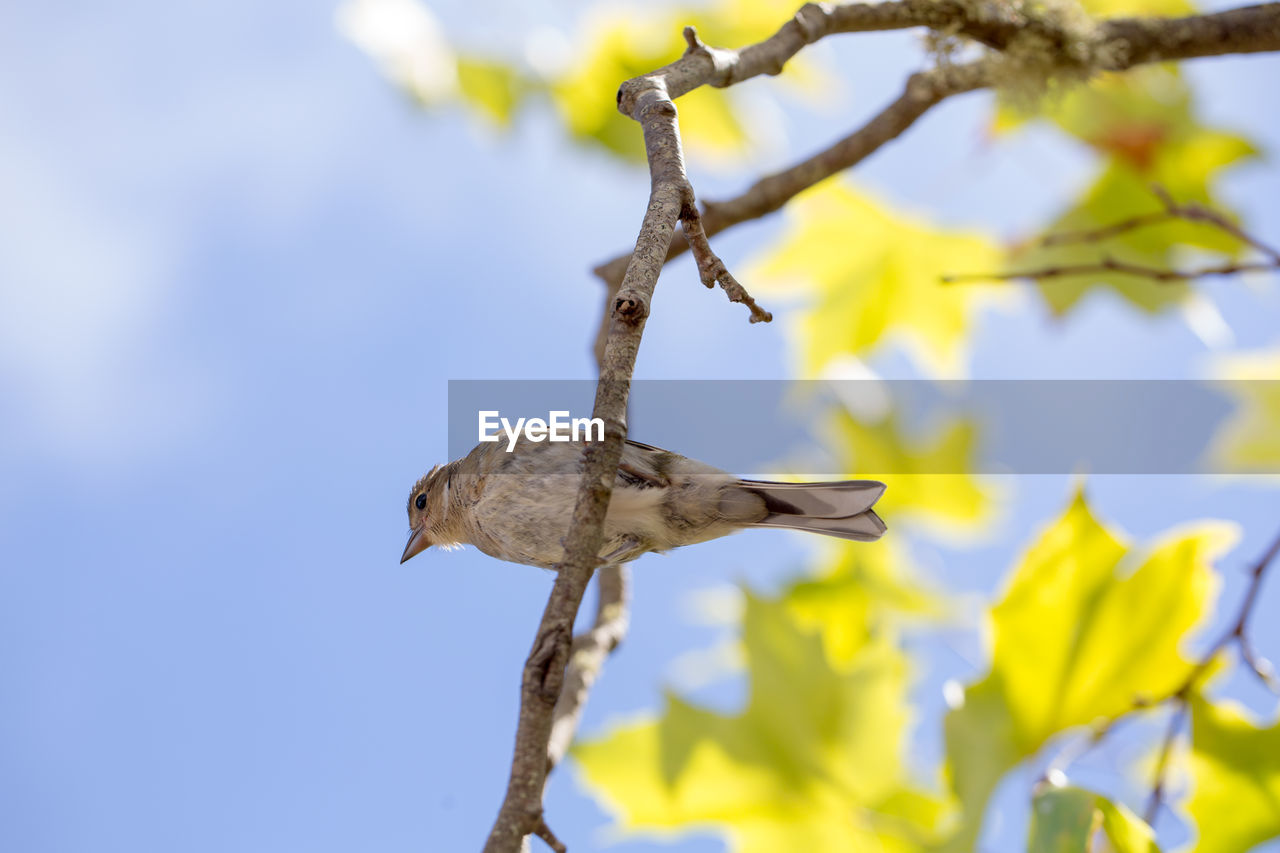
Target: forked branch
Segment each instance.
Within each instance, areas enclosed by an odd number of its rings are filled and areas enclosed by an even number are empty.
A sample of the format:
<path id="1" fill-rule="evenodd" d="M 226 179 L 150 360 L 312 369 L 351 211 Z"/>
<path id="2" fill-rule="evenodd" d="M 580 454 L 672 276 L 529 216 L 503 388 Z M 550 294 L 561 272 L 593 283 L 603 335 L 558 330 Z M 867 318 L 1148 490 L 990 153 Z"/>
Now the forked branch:
<path id="1" fill-rule="evenodd" d="M 626 435 L 626 412 L 632 373 L 652 297 L 677 220 L 694 204 L 694 193 L 685 171 L 675 106 L 661 71 L 624 83 L 619 99 L 620 109 L 641 124 L 652 181 L 650 197 L 627 271 L 610 308 L 610 327 L 603 350 L 593 416 L 605 422 L 604 440 L 588 444 L 583 456 L 581 480 L 572 520 L 565 540 L 565 553 L 524 671 L 515 748 L 506 795 L 484 848 L 487 853 L 518 853 L 527 835 L 536 834 L 553 846 L 558 844 L 542 813 L 542 798 L 549 766 L 562 755 L 568 741 L 552 742 L 556 706 L 565 701 L 566 667 L 571 655 L 571 629 L 586 587 L 597 564 L 603 537 L 603 524 Z M 559 716 L 569 728 L 569 737 L 576 722 L 576 712 Z"/>
<path id="2" fill-rule="evenodd" d="M 1032 22 L 1007 5 L 909 1 L 842 5 L 809 3 L 767 40 L 736 51 L 709 47 L 704 55 L 686 56 L 662 70 L 681 80 L 680 95 L 701 85 L 728 86 L 761 74 L 777 74 L 803 46 L 833 34 L 926 27 L 939 31 L 956 32 L 990 48 L 1004 49 L 1018 33 L 1039 35 L 1050 49 L 1071 50 L 1063 35 L 1042 22 Z M 861 127 L 824 150 L 787 169 L 761 179 L 735 198 L 704 202 L 703 225 L 708 236 L 776 211 L 798 193 L 860 162 L 905 130 L 934 106 L 950 96 L 994 85 L 992 62 L 980 61 L 965 65 L 941 67 L 912 76 L 903 95 Z M 1210 14 L 1173 18 L 1117 18 L 1099 22 L 1092 39 L 1098 59 L 1093 71 L 1121 71 L 1152 62 L 1280 50 L 1280 3 L 1271 2 Z M 629 259 L 625 254 L 597 266 L 593 272 L 603 279 L 610 294 L 617 288 Z M 668 260 L 690 248 L 684 240 L 676 239 L 669 248 Z M 1074 61 L 1071 56 L 1062 55 L 1063 64 Z"/>

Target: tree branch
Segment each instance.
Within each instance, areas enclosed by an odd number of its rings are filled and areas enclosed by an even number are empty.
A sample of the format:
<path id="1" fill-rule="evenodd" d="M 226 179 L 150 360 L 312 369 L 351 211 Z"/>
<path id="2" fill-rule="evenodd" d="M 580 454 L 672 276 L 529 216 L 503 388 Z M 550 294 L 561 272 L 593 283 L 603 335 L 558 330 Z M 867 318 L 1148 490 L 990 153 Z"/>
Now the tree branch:
<path id="1" fill-rule="evenodd" d="M 1018 32 L 1036 32 L 1047 37 L 1049 49 L 1065 44 L 1041 23 L 1038 32 L 1022 18 L 999 18 L 1010 10 L 973 12 L 968 4 L 904 2 L 867 5 L 808 4 L 768 40 L 736 51 L 708 48 L 708 58 L 692 59 L 687 55 L 666 68 L 677 69 L 685 92 L 701 85 L 727 86 L 764 73 L 775 74 L 804 46 L 830 34 L 927 26 L 939 31 L 954 31 L 994 48 L 1005 48 Z M 704 202 L 703 225 L 709 237 L 744 221 L 757 219 L 777 210 L 798 193 L 854 165 L 903 132 L 933 106 L 952 95 L 991 86 L 990 66 L 978 62 L 914 74 L 901 97 L 862 127 L 821 152 L 785 170 L 765 177 L 731 200 Z M 1117 18 L 1098 23 L 1097 42 L 1108 47 L 1098 54 L 1110 57 L 1099 69 L 1117 72 L 1152 62 L 1241 53 L 1280 51 L 1280 3 L 1265 3 L 1212 14 L 1175 18 Z M 607 284 L 608 299 L 621 280 L 629 256 L 620 256 L 597 266 L 594 271 Z M 675 240 L 669 248 L 668 261 L 689 249 L 685 240 Z M 927 83 L 934 97 L 913 96 L 913 80 L 917 86 Z"/>
<path id="2" fill-rule="evenodd" d="M 626 565 L 604 566 L 596 574 L 598 599 L 594 627 L 574 638 L 563 688 L 553 712 L 553 720 L 547 752 L 548 773 L 563 760 L 574 737 L 588 695 L 608 656 L 624 639 L 629 625 L 628 604 L 629 570 Z"/>
<path id="3" fill-rule="evenodd" d="M 593 415 L 605 423 L 604 440 L 586 445 L 577 500 L 565 543 L 565 555 L 524 670 L 515 748 L 506 795 L 484 848 L 487 853 L 518 853 L 527 834 L 551 835 L 543 819 L 541 803 L 549 762 L 554 709 L 564 690 L 572 624 L 595 566 L 603 539 L 603 525 L 626 434 L 626 411 L 631 377 L 653 294 L 677 220 L 695 198 L 685 172 L 675 106 L 662 70 L 624 83 L 619 94 L 619 109 L 641 123 L 652 180 L 650 197 L 630 264 L 612 305 L 610 327 L 602 357 Z"/>
<path id="4" fill-rule="evenodd" d="M 1175 18 L 1131 18 L 1111 19 L 1102 23 L 1104 38 L 1124 48 L 1107 70 L 1123 70 L 1145 63 L 1244 53 L 1269 52 L 1280 50 L 1280 3 L 1272 2 L 1243 7 L 1216 13 Z"/>
<path id="5" fill-rule="evenodd" d="M 801 191 L 856 164 L 907 129 L 924 113 L 950 96 L 980 88 L 988 84 L 988 65 L 983 61 L 910 75 L 902 94 L 862 127 L 822 151 L 783 171 L 761 178 L 740 196 L 720 202 L 704 201 L 701 222 L 703 234 L 710 237 L 739 223 L 759 218 L 780 208 Z M 622 255 L 595 268 L 594 272 L 607 283 L 606 304 L 612 298 L 631 255 Z M 678 256 L 690 247 L 686 239 L 676 239 L 669 245 L 665 261 Z M 601 325 L 595 345 L 597 356 L 602 353 L 608 326 L 607 322 Z"/>
<path id="6" fill-rule="evenodd" d="M 779 209 L 800 192 L 857 164 L 903 132 L 930 109 L 949 97 L 982 88 L 990 84 L 988 63 L 976 62 L 913 74 L 908 78 L 901 95 L 863 126 L 808 158 L 784 170 L 760 178 L 744 192 L 730 199 L 703 202 L 702 220 L 707 235 L 712 236 L 740 223 L 760 218 Z M 620 281 L 630 256 L 621 255 L 596 267 L 593 272 L 612 286 Z M 685 240 L 676 240 L 669 248 L 667 261 L 682 254 L 689 248 Z"/>

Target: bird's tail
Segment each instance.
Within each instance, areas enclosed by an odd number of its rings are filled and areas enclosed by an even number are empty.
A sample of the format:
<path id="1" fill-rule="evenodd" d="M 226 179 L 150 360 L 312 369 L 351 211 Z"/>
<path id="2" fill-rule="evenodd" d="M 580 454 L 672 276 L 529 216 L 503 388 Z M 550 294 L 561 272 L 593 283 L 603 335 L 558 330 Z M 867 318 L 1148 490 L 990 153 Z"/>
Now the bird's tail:
<path id="1" fill-rule="evenodd" d="M 886 485 L 877 481 L 862 480 L 822 483 L 782 483 L 742 480 L 738 485 L 764 499 L 768 513 L 765 518 L 748 526 L 783 528 L 805 531 L 856 541 L 874 541 L 884 534 L 887 527 L 872 508 L 886 489 Z"/>

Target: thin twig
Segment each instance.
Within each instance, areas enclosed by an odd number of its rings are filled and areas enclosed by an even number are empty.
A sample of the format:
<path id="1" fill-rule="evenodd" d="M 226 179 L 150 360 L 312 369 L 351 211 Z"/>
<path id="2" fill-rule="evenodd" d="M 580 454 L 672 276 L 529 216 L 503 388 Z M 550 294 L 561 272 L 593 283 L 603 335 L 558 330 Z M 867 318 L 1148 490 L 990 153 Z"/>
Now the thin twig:
<path id="1" fill-rule="evenodd" d="M 702 226 L 700 216 L 695 205 L 689 203 L 683 210 L 681 216 L 681 228 L 690 246 L 698 269 L 701 282 L 710 290 L 719 282 L 731 302 L 743 303 L 750 309 L 750 323 L 773 321 L 772 313 L 760 307 L 740 283 L 729 272 L 723 262 L 713 251 Z"/>
<path id="2" fill-rule="evenodd" d="M 1203 278 L 1236 275 L 1249 272 L 1264 272 L 1280 270 L 1280 262 L 1270 263 L 1230 263 L 1190 270 L 1166 269 L 1131 263 L 1104 256 L 1100 261 L 1046 267 L 1038 269 L 999 273 L 962 274 L 941 276 L 943 284 L 955 284 L 976 281 L 993 281 L 1062 279 L 1073 276 L 1092 275 L 1108 272 L 1148 279 L 1161 284 L 1189 281 Z"/>
<path id="3" fill-rule="evenodd" d="M 1175 220 L 1181 220 L 1206 224 L 1217 228 L 1250 246 L 1276 263 L 1280 265 L 1280 252 L 1244 231 L 1222 213 L 1196 203 L 1178 204 L 1163 186 L 1153 185 L 1152 191 L 1162 203 L 1164 209 L 1156 212 L 1141 214 L 1113 224 L 1093 229 L 1060 232 L 1046 236 L 1040 244 L 1047 247 L 1077 243 L 1092 243 L 1101 242 L 1127 232 Z"/>
<path id="4" fill-rule="evenodd" d="M 1151 793 L 1142 818 L 1149 825 L 1154 825 L 1165 792 L 1168 766 L 1171 759 L 1174 744 L 1187 712 L 1187 704 L 1184 697 L 1179 696 L 1175 700 L 1157 758 Z"/>
<path id="5" fill-rule="evenodd" d="M 1066 231 L 1049 234 L 1039 241 L 1040 246 L 1049 247 L 1081 243 L 1101 242 L 1130 231 L 1164 223 L 1180 217 L 1166 210 L 1143 214 L 1104 227 L 1074 231 Z"/>
<path id="6" fill-rule="evenodd" d="M 1257 656 L 1248 637 L 1248 622 L 1254 610 L 1266 570 L 1280 555 L 1280 536 L 1273 544 L 1253 568 L 1250 582 L 1239 617 L 1232 630 L 1230 635 L 1238 644 L 1242 658 L 1265 685 L 1274 692 L 1280 692 L 1280 687 L 1274 677 L 1274 669 L 1270 661 Z M 1225 636 L 1221 642 L 1226 643 L 1231 641 Z"/>
<path id="7" fill-rule="evenodd" d="M 1176 739 L 1187 714 L 1190 698 L 1200 680 L 1207 674 L 1218 655 L 1232 644 L 1237 644 L 1243 658 L 1267 685 L 1272 685 L 1257 663 L 1247 637 L 1247 626 L 1258 599 L 1266 572 L 1280 554 L 1280 535 L 1251 568 L 1249 583 L 1236 618 L 1193 668 L 1186 679 L 1167 699 L 1176 705 L 1168 727 L 1161 742 L 1150 795 L 1144 815 L 1146 822 L 1151 825 L 1157 816 L 1164 796 L 1169 759 Z"/>
<path id="8" fill-rule="evenodd" d="M 1040 245 L 1047 247 L 1086 243 L 1100 243 L 1125 233 L 1172 221 L 1196 222 L 1218 229 L 1267 256 L 1270 260 L 1262 262 L 1233 262 L 1187 270 L 1167 269 L 1119 260 L 1104 254 L 1098 261 L 1050 266 L 1036 269 L 1007 272 L 946 275 L 941 278 L 943 283 L 960 283 L 972 281 L 1004 281 L 1022 279 L 1040 281 L 1109 272 L 1149 279 L 1160 284 L 1189 281 L 1202 278 L 1280 270 L 1280 252 L 1247 233 L 1221 213 L 1197 204 L 1177 204 L 1162 187 L 1154 186 L 1153 191 L 1163 204 L 1163 210 L 1136 215 L 1105 226 L 1051 234 L 1040 240 Z"/>
<path id="9" fill-rule="evenodd" d="M 690 187 L 690 194 L 680 213 L 681 228 L 690 247 L 703 284 L 710 290 L 719 282 L 731 302 L 744 303 L 750 309 L 750 323 L 771 322 L 773 314 L 762 309 L 729 271 L 723 262 L 712 249 L 704 230 L 699 212 Z M 686 55 L 702 54 L 716 61 L 716 53 L 699 39 L 694 26 L 686 26 L 683 33 L 687 43 Z"/>
<path id="10" fill-rule="evenodd" d="M 533 829 L 533 834 L 537 836 L 541 839 L 556 853 L 567 853 L 567 848 L 564 843 L 559 840 L 548 826 L 543 818 L 540 815 Z"/>
<path id="11" fill-rule="evenodd" d="M 1280 682 L 1277 678 L 1275 668 L 1271 661 L 1258 655 L 1247 635 L 1242 634 L 1238 639 L 1238 644 L 1242 660 L 1270 692 L 1280 694 Z"/>

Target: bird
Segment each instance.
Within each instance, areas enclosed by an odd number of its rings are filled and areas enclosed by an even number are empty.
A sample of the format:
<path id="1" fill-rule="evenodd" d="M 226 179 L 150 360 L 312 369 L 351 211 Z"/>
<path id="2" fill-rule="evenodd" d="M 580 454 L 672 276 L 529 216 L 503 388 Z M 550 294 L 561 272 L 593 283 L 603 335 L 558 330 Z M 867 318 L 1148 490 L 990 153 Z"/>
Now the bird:
<path id="1" fill-rule="evenodd" d="M 789 483 L 747 480 L 679 454 L 628 439 L 624 445 L 606 517 L 598 566 L 627 563 L 642 555 L 708 541 L 747 528 L 784 528 L 862 542 L 878 540 L 888 528 L 872 508 L 887 486 L 875 480 L 805 483 Z M 463 458 L 433 468 L 413 486 L 406 506 L 411 530 L 400 563 L 435 545 L 447 550 L 468 544 L 497 559 L 554 570 L 564 560 L 564 539 L 575 504 L 582 467 L 583 441 L 543 442 L 519 440 L 510 451 L 495 443 L 481 443 Z"/>

